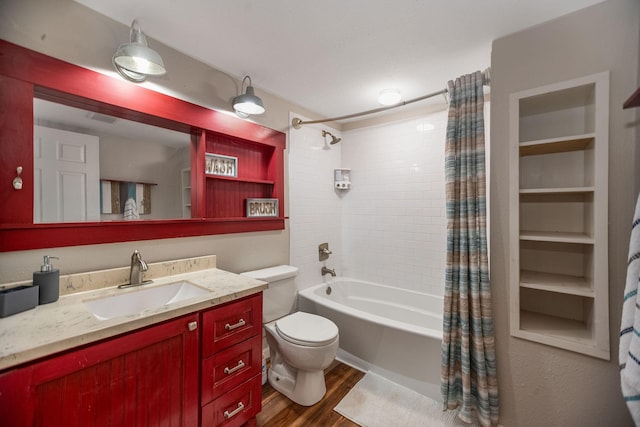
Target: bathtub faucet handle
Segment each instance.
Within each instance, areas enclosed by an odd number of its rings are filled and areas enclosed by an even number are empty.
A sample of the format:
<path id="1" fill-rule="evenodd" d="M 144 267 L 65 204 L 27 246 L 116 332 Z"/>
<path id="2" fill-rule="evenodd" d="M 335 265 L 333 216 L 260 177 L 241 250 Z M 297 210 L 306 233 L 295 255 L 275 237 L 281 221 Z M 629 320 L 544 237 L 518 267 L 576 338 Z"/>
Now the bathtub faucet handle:
<path id="1" fill-rule="evenodd" d="M 329 250 L 329 246 L 328 243 L 323 243 L 318 246 L 319 255 L 319 259 L 320 261 L 324 261 L 328 259 L 330 254 L 332 254 L 332 250 Z"/>

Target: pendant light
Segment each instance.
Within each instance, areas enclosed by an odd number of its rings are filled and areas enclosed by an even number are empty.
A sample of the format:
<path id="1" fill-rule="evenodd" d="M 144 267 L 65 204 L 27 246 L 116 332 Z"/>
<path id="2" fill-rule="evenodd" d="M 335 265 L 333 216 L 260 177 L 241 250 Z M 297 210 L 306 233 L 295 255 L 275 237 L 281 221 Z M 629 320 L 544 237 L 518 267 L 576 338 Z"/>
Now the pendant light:
<path id="1" fill-rule="evenodd" d="M 162 75 L 166 73 L 166 69 L 162 60 L 159 54 L 149 47 L 145 36 L 137 20 L 133 20 L 130 31 L 130 42 L 125 44 L 120 45 L 113 57 L 113 63 L 117 71 L 124 77 L 129 80 L 136 82 L 141 82 L 145 80 L 148 75 Z"/>
<path id="2" fill-rule="evenodd" d="M 248 85 L 245 93 L 234 98 L 232 104 L 234 110 L 239 117 L 246 118 L 252 115 L 258 115 L 265 112 L 263 101 L 255 95 L 250 76 L 246 75 L 244 78 L 241 85 L 241 92 L 245 82 L 248 79 Z"/>

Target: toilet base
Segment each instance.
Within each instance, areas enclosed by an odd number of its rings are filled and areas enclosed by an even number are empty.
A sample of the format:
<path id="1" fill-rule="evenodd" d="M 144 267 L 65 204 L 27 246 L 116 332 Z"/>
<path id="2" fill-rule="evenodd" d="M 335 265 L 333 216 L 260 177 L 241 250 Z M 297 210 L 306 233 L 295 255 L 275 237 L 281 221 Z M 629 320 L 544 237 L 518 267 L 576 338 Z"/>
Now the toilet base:
<path id="1" fill-rule="evenodd" d="M 313 371 L 297 371 L 284 363 L 280 363 L 268 369 L 268 380 L 273 388 L 287 397 L 294 402 L 303 406 L 311 406 L 320 401 L 324 396 L 326 392 L 326 388 L 323 370 Z"/>

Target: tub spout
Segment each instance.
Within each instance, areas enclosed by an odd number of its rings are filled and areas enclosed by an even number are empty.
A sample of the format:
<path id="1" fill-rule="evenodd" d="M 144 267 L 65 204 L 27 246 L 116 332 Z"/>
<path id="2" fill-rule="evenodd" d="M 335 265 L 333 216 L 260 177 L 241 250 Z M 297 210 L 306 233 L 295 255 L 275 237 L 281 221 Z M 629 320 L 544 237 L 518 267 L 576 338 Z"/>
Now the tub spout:
<path id="1" fill-rule="evenodd" d="M 330 269 L 325 266 L 323 266 L 321 271 L 322 275 L 323 276 L 327 274 L 329 274 L 333 277 L 336 277 L 335 269 Z"/>

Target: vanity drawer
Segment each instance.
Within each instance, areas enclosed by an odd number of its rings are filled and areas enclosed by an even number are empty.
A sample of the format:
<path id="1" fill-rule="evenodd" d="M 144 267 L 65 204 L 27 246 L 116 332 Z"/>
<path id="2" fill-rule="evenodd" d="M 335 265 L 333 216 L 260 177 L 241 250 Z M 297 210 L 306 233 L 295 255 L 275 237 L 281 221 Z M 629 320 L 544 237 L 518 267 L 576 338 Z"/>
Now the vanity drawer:
<path id="1" fill-rule="evenodd" d="M 231 427 L 240 426 L 250 419 L 256 416 L 261 409 L 261 376 L 257 375 L 219 398 L 208 404 L 202 408 L 202 426 L 218 426 Z"/>
<path id="2" fill-rule="evenodd" d="M 262 293 L 256 294 L 221 307 L 217 307 L 204 313 L 202 319 L 202 357 L 204 358 L 245 340 L 253 336 L 261 335 L 262 325 Z"/>
<path id="3" fill-rule="evenodd" d="M 203 360 L 202 371 L 202 403 L 205 404 L 227 392 L 252 377 L 261 373 L 261 341 L 260 337 L 254 337 L 252 338 L 207 358 Z"/>

